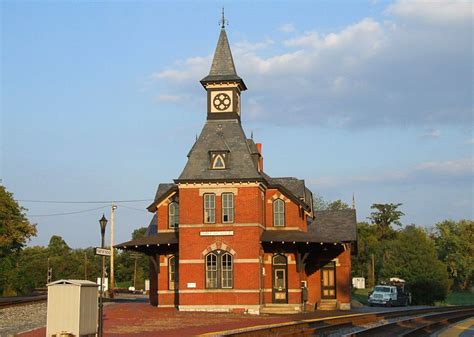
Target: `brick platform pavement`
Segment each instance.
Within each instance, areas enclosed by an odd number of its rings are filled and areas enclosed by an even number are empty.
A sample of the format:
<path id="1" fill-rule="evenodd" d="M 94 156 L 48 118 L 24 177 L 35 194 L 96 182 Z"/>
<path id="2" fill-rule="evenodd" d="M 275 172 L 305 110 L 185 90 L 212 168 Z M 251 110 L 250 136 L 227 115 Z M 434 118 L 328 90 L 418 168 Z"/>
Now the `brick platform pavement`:
<path id="1" fill-rule="evenodd" d="M 106 337 L 117 336 L 121 337 L 132 336 L 141 336 L 145 337 L 158 336 L 180 337 L 191 336 L 212 332 L 262 325 L 280 323 L 305 319 L 335 316 L 354 313 L 346 311 L 335 311 L 315 312 L 292 315 L 264 315 L 258 316 L 239 314 L 224 313 L 180 312 L 174 309 L 159 309 L 146 303 L 115 303 L 107 305 L 104 309 L 104 331 Z M 45 327 L 29 332 L 18 334 L 22 337 L 45 337 Z"/>

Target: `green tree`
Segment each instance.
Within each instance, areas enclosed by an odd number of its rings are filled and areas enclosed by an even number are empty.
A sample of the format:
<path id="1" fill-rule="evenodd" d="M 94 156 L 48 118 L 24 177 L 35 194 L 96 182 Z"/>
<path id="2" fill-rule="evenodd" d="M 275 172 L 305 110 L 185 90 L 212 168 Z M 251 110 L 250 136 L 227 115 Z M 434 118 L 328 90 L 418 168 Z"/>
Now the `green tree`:
<path id="1" fill-rule="evenodd" d="M 117 282 L 125 283 L 133 285 L 133 282 L 135 270 L 135 262 L 137 266 L 136 271 L 137 288 L 144 288 L 145 279 L 148 278 L 149 272 L 149 261 L 148 257 L 144 254 L 133 252 L 126 251 L 122 251 L 117 254 L 117 258 L 116 275 Z M 147 227 L 143 227 L 137 229 L 132 232 L 132 239 L 137 239 L 146 235 Z"/>
<path id="2" fill-rule="evenodd" d="M 405 214 L 397 208 L 402 205 L 401 203 L 395 204 L 391 203 L 389 204 L 373 204 L 370 208 L 375 210 L 368 218 L 371 222 L 377 226 L 377 231 L 380 239 L 387 239 L 394 236 L 394 231 L 391 225 L 393 224 L 401 226 L 400 218 Z"/>
<path id="3" fill-rule="evenodd" d="M 30 223 L 27 218 L 25 213 L 26 209 L 19 205 L 13 198 L 13 194 L 9 192 L 2 186 L 0 186 L 0 257 L 2 257 L 17 252 L 23 248 L 28 240 L 37 234 L 36 225 Z"/>
<path id="4" fill-rule="evenodd" d="M 345 203 L 339 199 L 338 200 L 331 202 L 328 204 L 326 209 L 329 210 L 339 210 L 350 209 L 349 205 Z"/>
<path id="5" fill-rule="evenodd" d="M 435 240 L 439 259 L 445 263 L 449 276 L 453 283 L 455 289 L 464 291 L 469 289 L 474 280 L 474 221 L 466 220 L 457 221 L 447 220 L 436 224 L 436 229 Z"/>
<path id="6" fill-rule="evenodd" d="M 358 254 L 352 257 L 352 277 L 367 277 L 367 286 L 370 288 L 374 287 L 383 261 L 378 257 L 383 255 L 383 252 L 386 248 L 387 244 L 387 240 L 380 240 L 377 233 L 377 226 L 366 222 L 357 223 Z M 372 266 L 372 259 L 374 256 L 374 269 Z"/>
<path id="7" fill-rule="evenodd" d="M 15 270 L 19 253 L 31 237 L 36 235 L 36 225 L 30 223 L 27 218 L 25 213 L 26 209 L 19 205 L 13 198 L 13 194 L 7 191 L 4 186 L 0 186 L 0 294 L 9 295 L 14 295 L 14 282 Z"/>
<path id="8" fill-rule="evenodd" d="M 430 305 L 437 301 L 441 301 L 445 299 L 449 288 L 449 281 L 445 266 L 442 262 L 438 260 L 434 242 L 427 234 L 425 230 L 414 225 L 409 225 L 397 234 L 396 239 L 389 241 L 382 257 L 383 262 L 380 272 L 380 276 L 387 279 L 391 277 L 398 277 L 406 280 L 408 289 L 411 291 L 414 304 L 426 304 Z"/>
<path id="9" fill-rule="evenodd" d="M 315 211 L 326 210 L 328 206 L 328 202 L 325 201 L 323 197 L 318 195 L 314 195 L 313 198 L 313 208 Z"/>

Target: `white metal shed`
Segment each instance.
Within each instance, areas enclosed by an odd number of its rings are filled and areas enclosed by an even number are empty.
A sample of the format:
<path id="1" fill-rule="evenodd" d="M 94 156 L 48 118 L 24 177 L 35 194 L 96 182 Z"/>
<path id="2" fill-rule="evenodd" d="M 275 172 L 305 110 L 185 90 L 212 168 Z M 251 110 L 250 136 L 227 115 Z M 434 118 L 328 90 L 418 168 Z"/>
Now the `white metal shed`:
<path id="1" fill-rule="evenodd" d="M 59 280 L 48 284 L 47 319 L 47 337 L 68 333 L 77 336 L 93 336 L 97 333 L 98 317 L 98 285 L 93 282 L 85 280 Z"/>

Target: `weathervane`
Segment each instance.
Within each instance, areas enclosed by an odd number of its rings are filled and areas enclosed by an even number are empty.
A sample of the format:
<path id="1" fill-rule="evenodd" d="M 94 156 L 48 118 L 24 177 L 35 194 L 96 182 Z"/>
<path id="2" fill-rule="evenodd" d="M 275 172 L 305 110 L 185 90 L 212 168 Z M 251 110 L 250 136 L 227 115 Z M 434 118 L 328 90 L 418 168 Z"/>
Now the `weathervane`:
<path id="1" fill-rule="evenodd" d="M 224 7 L 222 7 L 222 17 L 219 23 L 220 24 L 222 29 L 224 29 L 226 24 L 228 25 L 229 24 L 228 20 L 225 19 L 224 12 Z"/>

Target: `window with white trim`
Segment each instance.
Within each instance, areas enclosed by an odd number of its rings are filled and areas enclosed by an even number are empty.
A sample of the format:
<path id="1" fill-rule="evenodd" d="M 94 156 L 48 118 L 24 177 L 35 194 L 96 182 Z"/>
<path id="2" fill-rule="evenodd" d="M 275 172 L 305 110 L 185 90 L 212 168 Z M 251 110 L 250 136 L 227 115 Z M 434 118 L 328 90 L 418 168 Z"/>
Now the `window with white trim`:
<path id="1" fill-rule="evenodd" d="M 179 222 L 179 207 L 177 202 L 173 202 L 169 204 L 168 209 L 169 223 L 168 221 L 169 227 L 170 228 L 178 228 Z"/>
<path id="2" fill-rule="evenodd" d="M 206 288 L 217 288 L 218 282 L 217 274 L 218 272 L 217 255 L 213 253 L 209 253 L 206 257 Z"/>
<path id="3" fill-rule="evenodd" d="M 285 226 L 285 204 L 283 200 L 281 199 L 276 199 L 273 203 L 273 225 L 276 226 Z"/>
<path id="4" fill-rule="evenodd" d="M 207 194 L 204 194 L 204 223 L 215 223 L 215 194 L 211 193 Z"/>
<path id="5" fill-rule="evenodd" d="M 233 288 L 233 257 L 230 253 L 223 251 L 213 251 L 206 255 L 205 259 L 206 265 L 205 263 L 206 281 L 205 279 L 206 288 L 211 289 L 228 289 Z"/>
<path id="6" fill-rule="evenodd" d="M 175 256 L 176 255 L 170 255 L 168 258 L 168 282 L 169 290 L 174 290 L 176 287 L 178 280 L 177 281 L 176 265 L 177 260 Z"/>
<path id="7" fill-rule="evenodd" d="M 234 221 L 234 194 L 232 193 L 222 193 L 222 222 L 225 223 L 233 223 Z"/>

